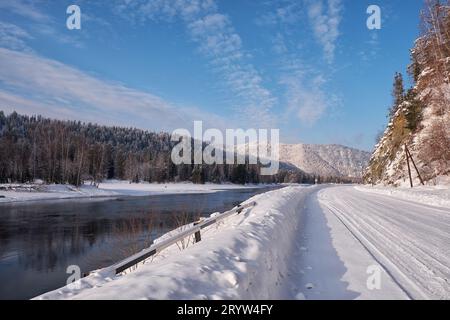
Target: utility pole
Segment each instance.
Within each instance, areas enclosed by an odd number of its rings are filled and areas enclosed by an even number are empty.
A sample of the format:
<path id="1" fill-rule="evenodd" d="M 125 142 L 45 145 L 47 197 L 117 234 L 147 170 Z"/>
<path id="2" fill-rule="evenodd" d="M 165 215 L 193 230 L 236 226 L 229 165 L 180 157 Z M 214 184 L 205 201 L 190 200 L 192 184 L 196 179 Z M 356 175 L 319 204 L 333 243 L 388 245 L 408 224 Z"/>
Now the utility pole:
<path id="1" fill-rule="evenodd" d="M 416 171 L 422 185 L 425 185 L 423 180 L 418 169 L 412 156 L 409 150 L 405 144 L 405 149 L 407 153 L 407 157 L 408 157 L 408 155 L 411 160 Z"/>
<path id="2" fill-rule="evenodd" d="M 409 177 L 411 189 L 412 188 L 414 187 L 413 184 L 412 178 L 410 165 L 409 160 L 408 150 L 406 144 L 405 145 L 405 151 L 407 163 Z"/>

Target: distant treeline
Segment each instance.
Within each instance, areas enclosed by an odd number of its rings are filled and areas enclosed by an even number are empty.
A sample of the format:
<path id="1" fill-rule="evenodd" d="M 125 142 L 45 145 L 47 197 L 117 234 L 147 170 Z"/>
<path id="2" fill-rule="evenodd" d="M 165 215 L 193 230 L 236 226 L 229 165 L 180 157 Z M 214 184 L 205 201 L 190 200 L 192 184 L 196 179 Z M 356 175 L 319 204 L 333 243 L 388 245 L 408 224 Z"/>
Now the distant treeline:
<path id="1" fill-rule="evenodd" d="M 291 167 L 281 169 L 276 176 L 260 176 L 260 165 L 174 165 L 171 160 L 171 151 L 176 142 L 171 142 L 171 136 L 167 133 L 155 133 L 131 128 L 109 127 L 75 121 L 63 121 L 47 119 L 40 116 L 26 116 L 15 113 L 5 116 L 4 112 L 0 110 L 0 183 L 16 182 L 25 183 L 40 179 L 48 183 L 80 185 L 87 180 L 97 183 L 105 179 L 114 179 L 129 180 L 133 182 L 145 181 L 150 182 L 168 182 L 191 181 L 195 183 L 212 182 L 216 183 L 229 182 L 242 184 L 247 183 L 312 183 L 317 179 L 325 182 L 323 178 L 310 175 Z"/>

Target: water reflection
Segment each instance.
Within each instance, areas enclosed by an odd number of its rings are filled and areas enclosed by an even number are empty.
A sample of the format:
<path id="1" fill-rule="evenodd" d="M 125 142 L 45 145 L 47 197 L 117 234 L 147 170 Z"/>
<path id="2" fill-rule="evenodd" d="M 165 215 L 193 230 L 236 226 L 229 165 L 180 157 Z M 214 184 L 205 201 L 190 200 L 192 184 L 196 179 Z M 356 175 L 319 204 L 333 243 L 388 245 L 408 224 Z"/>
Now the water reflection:
<path id="1" fill-rule="evenodd" d="M 149 246 L 154 238 L 176 227 L 175 215 L 186 215 L 190 221 L 198 217 L 229 209 L 239 202 L 268 189 L 249 189 L 218 192 L 211 194 L 175 195 L 99 200 L 80 200 L 0 205 L 0 284 L 0 299 L 26 299 L 64 285 L 67 278 L 66 267 L 73 264 L 79 265 L 84 273 L 109 265 Z"/>

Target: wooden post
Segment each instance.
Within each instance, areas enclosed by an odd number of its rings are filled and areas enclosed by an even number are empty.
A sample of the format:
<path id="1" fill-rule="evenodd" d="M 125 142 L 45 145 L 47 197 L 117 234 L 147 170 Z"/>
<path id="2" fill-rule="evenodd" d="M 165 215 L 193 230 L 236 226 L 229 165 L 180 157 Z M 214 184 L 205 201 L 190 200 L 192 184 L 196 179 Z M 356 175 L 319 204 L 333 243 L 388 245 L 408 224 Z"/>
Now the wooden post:
<path id="1" fill-rule="evenodd" d="M 201 234 L 200 230 L 196 232 L 195 233 L 194 235 L 195 239 L 195 243 L 197 243 L 201 241 Z M 194 222 L 194 226 L 198 225 L 201 221 L 197 221 L 199 222 Z"/>
<path id="2" fill-rule="evenodd" d="M 405 145 L 405 151 L 407 163 L 408 171 L 410 182 L 411 188 L 413 188 L 413 183 L 412 178 L 410 165 L 409 160 L 408 150 L 406 144 Z"/>
<path id="3" fill-rule="evenodd" d="M 416 171 L 422 185 L 425 185 L 423 180 L 417 167 L 411 154 L 409 150 L 406 146 L 407 145 L 405 145 L 407 153 L 409 156 L 409 157 L 411 160 Z"/>

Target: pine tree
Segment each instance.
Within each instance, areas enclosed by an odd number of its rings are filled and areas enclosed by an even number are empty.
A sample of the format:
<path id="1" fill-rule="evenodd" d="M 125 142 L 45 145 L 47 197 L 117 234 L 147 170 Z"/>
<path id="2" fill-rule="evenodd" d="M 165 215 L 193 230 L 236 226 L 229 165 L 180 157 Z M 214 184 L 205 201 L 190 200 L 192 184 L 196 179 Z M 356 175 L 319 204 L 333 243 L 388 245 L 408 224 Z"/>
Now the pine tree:
<path id="1" fill-rule="evenodd" d="M 416 51 L 412 50 L 410 54 L 411 59 L 411 63 L 408 67 L 408 73 L 414 81 L 416 84 L 418 80 L 421 72 L 420 64 L 418 60 L 417 53 Z"/>
<path id="2" fill-rule="evenodd" d="M 409 101 L 408 102 L 405 112 L 405 116 L 407 123 L 406 127 L 413 132 L 416 131 L 423 117 L 422 110 L 423 110 L 423 106 L 419 99 L 417 99 L 415 89 L 409 89 L 405 97 L 405 101 Z"/>
<path id="3" fill-rule="evenodd" d="M 247 172 L 245 166 L 246 165 L 241 164 L 234 167 L 233 168 L 232 173 L 231 182 L 239 184 L 245 184 L 247 179 Z"/>
<path id="4" fill-rule="evenodd" d="M 404 91 L 403 78 L 402 74 L 397 72 L 394 77 L 394 81 L 392 94 L 393 98 L 393 104 L 390 110 L 390 111 L 389 115 L 391 119 L 396 113 L 397 112 L 400 105 L 404 100 Z"/>

